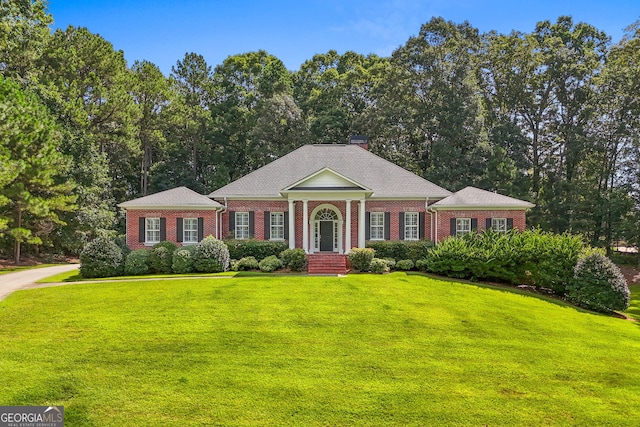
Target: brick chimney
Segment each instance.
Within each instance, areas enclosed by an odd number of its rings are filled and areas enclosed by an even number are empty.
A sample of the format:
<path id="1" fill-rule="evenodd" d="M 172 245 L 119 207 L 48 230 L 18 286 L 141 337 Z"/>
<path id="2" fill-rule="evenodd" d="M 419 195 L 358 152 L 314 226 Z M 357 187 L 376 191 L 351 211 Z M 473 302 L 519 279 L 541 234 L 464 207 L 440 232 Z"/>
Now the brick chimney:
<path id="1" fill-rule="evenodd" d="M 367 136 L 359 135 L 352 135 L 350 138 L 349 142 L 350 144 L 354 144 L 366 150 L 368 150 L 368 138 Z"/>

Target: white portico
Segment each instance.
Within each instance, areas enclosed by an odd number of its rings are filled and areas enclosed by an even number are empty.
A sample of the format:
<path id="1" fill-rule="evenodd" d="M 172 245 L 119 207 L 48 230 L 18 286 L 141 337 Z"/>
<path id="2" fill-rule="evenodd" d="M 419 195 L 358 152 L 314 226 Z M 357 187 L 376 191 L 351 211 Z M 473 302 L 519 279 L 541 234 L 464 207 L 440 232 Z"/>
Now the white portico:
<path id="1" fill-rule="evenodd" d="M 295 204 L 302 203 L 302 247 L 307 253 L 326 252 L 335 252 L 341 254 L 349 253 L 354 244 L 351 238 L 353 228 L 352 203 L 358 203 L 357 218 L 357 236 L 356 247 L 365 247 L 365 218 L 366 200 L 374 192 L 365 186 L 327 167 L 325 167 L 284 188 L 280 194 L 288 200 L 289 212 L 295 212 Z M 288 230 L 297 230 L 295 215 L 288 215 Z M 295 248 L 296 235 L 289 235 L 289 248 Z M 312 203 L 314 208 L 309 209 Z"/>

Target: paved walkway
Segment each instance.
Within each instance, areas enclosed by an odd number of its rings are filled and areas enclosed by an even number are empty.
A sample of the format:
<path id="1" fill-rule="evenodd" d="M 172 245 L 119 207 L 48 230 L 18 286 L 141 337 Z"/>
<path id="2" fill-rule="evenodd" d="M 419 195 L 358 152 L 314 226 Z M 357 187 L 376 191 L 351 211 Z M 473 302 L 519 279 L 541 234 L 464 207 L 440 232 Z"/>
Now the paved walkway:
<path id="1" fill-rule="evenodd" d="M 40 285 L 35 283 L 37 281 L 56 274 L 69 271 L 74 270 L 79 268 L 79 264 L 70 264 L 64 265 L 32 269 L 0 275 L 0 301 L 1 301 L 14 291 L 34 287 Z"/>

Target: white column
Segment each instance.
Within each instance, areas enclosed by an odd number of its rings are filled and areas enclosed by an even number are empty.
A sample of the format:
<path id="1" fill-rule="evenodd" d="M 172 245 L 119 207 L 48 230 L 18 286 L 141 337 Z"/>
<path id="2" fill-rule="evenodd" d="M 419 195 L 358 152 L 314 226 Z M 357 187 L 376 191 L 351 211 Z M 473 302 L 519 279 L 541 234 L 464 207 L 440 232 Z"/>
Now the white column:
<path id="1" fill-rule="evenodd" d="M 289 240 L 289 248 L 294 250 L 295 246 L 295 205 L 293 200 L 288 200 L 288 218 Z"/>
<path id="2" fill-rule="evenodd" d="M 309 229 L 308 206 L 308 200 L 303 200 L 303 218 L 302 222 L 303 230 L 303 241 L 302 245 L 306 253 L 309 253 Z"/>
<path id="3" fill-rule="evenodd" d="M 365 199 L 361 199 L 359 204 L 358 233 L 358 248 L 364 248 L 366 244 L 365 241 L 365 228 L 366 224 L 365 205 Z"/>
<path id="4" fill-rule="evenodd" d="M 345 216 L 346 214 L 345 235 L 345 244 L 344 253 L 347 254 L 350 252 L 352 242 L 351 239 L 351 200 L 346 200 L 346 208 Z"/>

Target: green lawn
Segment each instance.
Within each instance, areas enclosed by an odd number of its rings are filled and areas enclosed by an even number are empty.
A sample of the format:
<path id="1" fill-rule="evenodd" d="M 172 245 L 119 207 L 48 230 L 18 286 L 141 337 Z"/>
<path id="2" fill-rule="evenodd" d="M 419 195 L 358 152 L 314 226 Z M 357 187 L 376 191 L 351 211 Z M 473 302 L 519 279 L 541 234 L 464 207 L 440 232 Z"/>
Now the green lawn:
<path id="1" fill-rule="evenodd" d="M 90 281 L 95 281 L 134 280 L 160 278 L 170 278 L 183 279 L 193 277 L 199 278 L 202 277 L 229 276 L 234 276 L 238 274 L 237 272 L 231 271 L 219 273 L 205 273 L 183 274 L 158 274 L 139 276 L 120 276 L 104 278 L 90 278 L 88 279 L 81 276 L 77 270 L 60 273 L 37 281 L 37 283 L 52 283 L 67 282 Z"/>
<path id="2" fill-rule="evenodd" d="M 65 426 L 177 425 L 324 425 L 434 425 L 507 426 L 560 425 L 601 426 L 640 425 L 640 324 L 589 313 L 562 304 L 504 290 L 396 273 L 388 275 L 351 275 L 345 278 L 293 276 L 93 283 L 16 292 L 0 303 L 0 405 L 65 405 Z"/>

